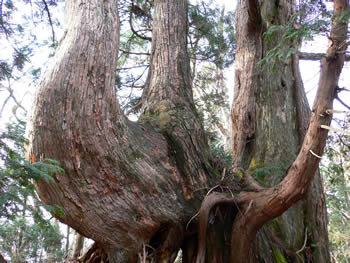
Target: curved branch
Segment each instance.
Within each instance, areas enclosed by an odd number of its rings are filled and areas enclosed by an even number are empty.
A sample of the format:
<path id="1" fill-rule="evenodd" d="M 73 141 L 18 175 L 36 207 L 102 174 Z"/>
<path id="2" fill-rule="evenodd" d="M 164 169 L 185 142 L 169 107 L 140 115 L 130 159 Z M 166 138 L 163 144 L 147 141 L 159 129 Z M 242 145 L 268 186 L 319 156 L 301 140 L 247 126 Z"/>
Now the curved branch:
<path id="1" fill-rule="evenodd" d="M 227 195 L 223 193 L 219 193 L 215 192 L 214 193 L 207 195 L 204 199 L 202 203 L 201 207 L 199 211 L 199 219 L 198 250 L 196 259 L 196 263 L 204 263 L 205 261 L 206 242 L 207 236 L 207 230 L 208 220 L 211 209 L 215 206 L 219 204 L 233 204 L 237 205 L 236 200 L 237 199 L 233 198 L 227 197 Z"/>
<path id="2" fill-rule="evenodd" d="M 133 18 L 133 12 L 130 11 L 129 23 L 130 27 L 131 30 L 133 34 L 141 39 L 149 41 L 152 41 L 152 38 L 140 35 L 135 29 L 134 29 L 132 20 Z"/>

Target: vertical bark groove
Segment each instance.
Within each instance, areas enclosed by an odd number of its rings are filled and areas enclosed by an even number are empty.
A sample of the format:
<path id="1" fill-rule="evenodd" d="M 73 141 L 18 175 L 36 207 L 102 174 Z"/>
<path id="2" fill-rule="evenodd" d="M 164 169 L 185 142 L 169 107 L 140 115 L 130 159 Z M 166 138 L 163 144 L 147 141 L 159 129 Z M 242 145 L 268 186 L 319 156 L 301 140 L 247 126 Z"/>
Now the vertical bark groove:
<path id="1" fill-rule="evenodd" d="M 115 92 L 115 76 L 119 45 L 119 23 L 117 1 L 84 0 L 74 1 L 66 0 L 66 8 L 67 34 L 57 50 L 52 67 L 41 82 L 35 103 L 36 107 L 32 115 L 31 142 L 30 154 L 33 161 L 41 161 L 47 158 L 59 160 L 66 173 L 53 176 L 55 183 L 40 181 L 37 186 L 42 200 L 48 204 L 61 206 L 66 212 L 65 216 L 57 216 L 63 222 L 98 242 L 111 257 L 110 262 L 126 262 L 139 253 L 164 224 L 175 225 L 185 223 L 195 212 L 200 203 L 200 189 L 205 189 L 210 166 L 205 138 L 200 124 L 195 113 L 189 79 L 189 65 L 186 49 L 186 1 L 155 1 L 155 7 L 159 12 L 157 21 L 167 33 L 169 43 L 162 43 L 162 36 L 155 36 L 153 45 L 159 46 L 159 50 L 153 49 L 153 58 L 160 59 L 151 70 L 157 78 L 150 80 L 157 87 L 144 98 L 152 110 L 159 113 L 158 118 L 142 123 L 134 123 L 127 120 L 122 116 Z M 168 15 L 175 19 L 173 25 L 163 17 L 159 7 L 164 7 Z M 168 103 L 173 103 L 171 109 L 180 108 L 180 112 L 166 111 Z M 175 42 L 174 49 L 166 49 L 170 42 Z M 167 61 L 167 67 L 156 66 L 163 61 Z M 171 249 L 176 250 L 181 245 L 177 244 Z M 158 103 L 163 100 L 167 103 Z"/>
<path id="2" fill-rule="evenodd" d="M 258 221 L 258 229 L 261 223 L 280 214 L 288 208 L 283 206 L 292 203 L 304 196 L 316 169 L 318 162 L 314 156 L 309 156 L 310 150 L 318 154 L 317 149 L 323 150 L 324 144 L 326 139 L 324 131 L 320 131 L 319 125 L 330 120 L 327 116 L 324 120 L 319 120 L 314 114 L 310 116 L 298 69 L 296 57 L 282 63 L 276 63 L 274 74 L 269 69 L 259 68 L 252 71 L 249 62 L 256 63 L 274 44 L 263 40 L 259 42 L 254 34 L 245 27 L 249 14 L 254 13 L 255 8 L 254 1 L 240 1 L 237 11 L 237 42 L 235 96 L 232 112 L 233 124 L 233 145 L 235 166 L 247 169 L 251 173 L 260 168 L 266 169 L 271 165 L 281 167 L 281 171 L 277 173 L 273 170 L 259 178 L 259 182 L 267 186 L 272 186 L 280 182 L 288 168 L 288 174 L 295 173 L 305 174 L 299 182 L 287 178 L 280 184 L 272 189 L 277 192 L 270 192 L 272 199 L 266 203 L 260 219 L 258 211 L 262 203 L 253 200 L 265 199 L 259 194 L 251 194 L 251 209 L 256 215 L 237 216 L 233 227 L 232 250 L 242 251 L 249 246 L 252 237 L 247 229 L 243 231 L 249 221 Z M 304 240 L 304 230 L 306 226 L 311 232 L 310 236 L 314 238 L 310 242 L 318 242 L 319 249 L 312 251 L 312 257 L 318 262 L 329 262 L 326 226 L 327 221 L 321 182 L 317 173 L 306 201 L 295 206 L 280 218 L 270 222 L 268 231 L 276 229 L 283 233 L 286 250 L 290 249 L 296 251 L 301 247 Z M 261 1 L 261 25 L 259 39 L 264 30 L 272 24 L 285 24 L 293 12 L 292 1 L 279 1 L 277 6 L 274 1 Z M 340 73 L 341 63 L 321 76 L 319 90 L 328 91 L 336 85 L 337 80 L 334 76 Z M 231 262 L 246 262 L 247 250 L 244 255 L 235 255 L 236 259 L 231 258 Z M 328 97 L 328 104 L 333 96 L 331 92 L 327 95 L 319 93 L 319 102 Z M 328 62 L 335 59 L 335 48 L 328 50 Z M 304 141 L 303 147 L 294 164 L 287 168 L 296 157 L 299 149 L 299 144 Z M 317 104 L 313 107 L 321 114 L 326 109 Z M 333 25 L 332 34 L 338 35 L 339 30 Z M 247 232 L 244 240 L 235 234 Z M 287 184 L 300 186 L 300 189 L 288 188 Z M 274 256 L 271 252 L 267 261 L 274 261 Z M 255 238 L 256 230 L 254 227 L 249 229 Z M 304 139 L 305 133 L 309 126 L 309 137 Z M 285 164 L 278 165 L 282 158 L 286 158 Z M 284 204 L 278 208 L 277 199 Z M 255 244 L 262 244 L 261 240 L 256 240 Z M 314 139 L 319 136 L 321 144 Z M 332 43 L 342 43 L 343 39 Z M 262 52 L 254 53 L 254 48 Z M 321 70 L 325 69 L 324 61 Z M 251 42 L 253 49 L 249 50 Z M 295 126 L 300 130 L 295 132 Z M 280 211 L 274 214 L 273 210 Z M 288 218 L 293 218 L 292 223 Z M 312 117 L 309 125 L 308 120 Z M 306 165 L 308 161 L 311 165 Z M 273 244 L 268 245 L 273 248 Z"/>

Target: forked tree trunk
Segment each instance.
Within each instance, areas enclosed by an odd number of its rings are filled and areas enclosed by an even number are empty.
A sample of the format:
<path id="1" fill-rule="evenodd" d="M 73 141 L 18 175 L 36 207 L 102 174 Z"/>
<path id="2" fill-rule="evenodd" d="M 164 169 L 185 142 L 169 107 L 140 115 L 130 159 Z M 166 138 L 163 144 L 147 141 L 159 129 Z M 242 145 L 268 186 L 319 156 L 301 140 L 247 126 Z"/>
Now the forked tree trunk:
<path id="1" fill-rule="evenodd" d="M 137 123 L 130 122 L 121 113 L 115 93 L 115 68 L 119 45 L 119 24 L 116 1 L 84 0 L 66 0 L 67 34 L 58 49 L 53 66 L 46 74 L 41 83 L 32 119 L 30 160 L 41 161 L 47 158 L 59 160 L 66 173 L 53 175 L 55 183 L 40 181 L 37 185 L 42 200 L 48 204 L 61 206 L 67 214 L 57 218 L 96 241 L 97 258 L 103 258 L 102 249 L 108 254 L 109 262 L 133 262 L 140 261 L 173 262 L 180 247 L 183 251 L 183 262 L 247 262 L 251 246 L 259 229 L 271 219 L 281 214 L 303 197 L 315 173 L 328 131 L 319 128 L 321 124 L 328 125 L 332 117 L 324 113 L 330 108 L 344 55 L 329 52 L 328 58 L 324 60 L 320 89 L 303 145 L 297 157 L 297 148 L 303 138 L 296 132 L 298 111 L 292 110 L 296 102 L 296 81 L 287 77 L 294 72 L 291 62 L 280 70 L 279 77 L 272 80 L 264 79 L 270 72 L 261 73 L 255 64 L 264 54 L 261 36 L 265 24 L 259 8 L 269 8 L 270 2 L 259 5 L 258 1 L 241 1 L 242 7 L 240 18 L 243 31 L 237 31 L 246 41 L 247 53 L 242 48 L 242 42 L 238 42 L 238 67 L 237 78 L 240 101 L 234 113 L 235 162 L 244 169 L 255 163 L 273 164 L 279 158 L 290 158 L 291 168 L 285 167 L 286 178 L 278 185 L 267 188 L 261 187 L 246 175 L 243 180 L 243 191 L 232 183 L 211 190 L 231 188 L 233 196 L 216 192 L 204 197 L 208 190 L 220 181 L 221 175 L 213 166 L 203 130 L 193 103 L 186 38 L 187 30 L 187 0 L 154 0 L 155 14 L 153 28 L 151 66 L 148 85 L 144 90 L 141 121 Z M 334 26 L 339 32 L 330 34 L 342 43 L 346 35 L 346 25 Z M 270 244 L 261 243 L 253 252 L 261 259 L 265 259 L 265 250 Z M 196 219 L 188 222 L 201 206 L 200 229 L 197 234 Z M 272 136 L 282 145 L 278 148 L 271 142 L 261 147 L 257 137 L 270 142 Z M 334 1 L 337 11 L 347 8 L 346 1 Z M 275 91 L 278 97 L 271 106 L 271 98 L 264 103 L 264 96 L 272 96 Z M 297 242 L 288 241 L 293 249 L 298 246 L 303 237 L 297 237 Z M 296 149 L 284 150 L 284 140 L 288 141 Z M 279 137 L 283 125 L 289 125 L 285 136 Z M 284 6 L 286 18 L 290 15 L 292 6 Z M 259 88 L 274 88 L 268 92 Z M 256 118 L 261 111 L 261 121 Z M 271 259 L 271 254 L 267 253 L 266 259 Z M 269 119 L 274 112 L 277 117 Z"/>
<path id="2" fill-rule="evenodd" d="M 208 175 L 216 175 L 209 162 L 209 153 L 202 127 L 194 107 L 189 75 L 189 61 L 186 50 L 187 16 L 187 1 L 155 1 L 155 25 L 153 33 L 152 64 L 150 83 L 143 98 L 143 123 L 132 123 L 122 116 L 115 92 L 115 68 L 119 45 L 119 24 L 116 1 L 85 0 L 73 1 L 67 0 L 65 9 L 67 32 L 56 53 L 53 67 L 45 74 L 36 97 L 32 120 L 30 161 L 42 161 L 47 158 L 59 160 L 66 173 L 53 176 L 55 183 L 41 181 L 37 186 L 42 200 L 48 204 L 61 206 L 67 214 L 58 218 L 84 235 L 95 240 L 109 254 L 110 262 L 134 262 L 146 247 L 148 254 L 156 250 L 155 258 L 164 262 L 171 261 L 177 253 L 183 239 L 185 225 L 197 211 L 208 185 Z"/>

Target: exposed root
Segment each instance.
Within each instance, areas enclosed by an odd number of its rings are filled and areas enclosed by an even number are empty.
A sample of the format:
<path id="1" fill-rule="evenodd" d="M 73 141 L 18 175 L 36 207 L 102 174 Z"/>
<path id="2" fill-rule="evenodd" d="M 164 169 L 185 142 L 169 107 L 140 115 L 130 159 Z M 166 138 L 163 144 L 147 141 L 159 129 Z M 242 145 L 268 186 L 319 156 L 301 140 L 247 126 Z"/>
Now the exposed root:
<path id="1" fill-rule="evenodd" d="M 141 263 L 154 263 L 155 261 L 154 256 L 152 255 L 153 253 L 150 254 L 148 253 L 146 248 L 149 248 L 155 252 L 155 250 L 152 246 L 145 244 L 143 244 L 143 249 L 141 254 L 141 251 L 138 255 L 139 261 Z"/>
<path id="2" fill-rule="evenodd" d="M 197 256 L 196 263 L 204 263 L 205 261 L 206 242 L 207 234 L 207 228 L 209 215 L 211 210 L 215 205 L 224 203 L 229 204 L 236 204 L 235 199 L 233 198 L 227 197 L 227 195 L 223 193 L 219 193 L 215 192 L 206 196 L 203 201 L 201 207 L 199 211 L 199 224 L 198 247 L 198 251 Z"/>
<path id="3" fill-rule="evenodd" d="M 207 193 L 203 201 L 200 209 L 198 213 L 192 217 L 190 221 L 188 222 L 187 227 L 194 218 L 199 215 L 198 245 L 198 249 L 196 263 L 204 263 L 205 261 L 206 242 L 207 236 L 207 229 L 210 212 L 213 207 L 219 204 L 231 204 L 235 205 L 238 211 L 241 212 L 239 206 L 238 202 L 243 202 L 238 200 L 234 195 L 234 192 L 239 192 L 243 190 L 250 192 L 259 192 L 265 188 L 258 183 L 254 178 L 245 172 L 242 168 L 237 167 L 228 171 L 224 170 L 225 175 L 227 173 L 232 176 L 223 176 L 219 184 L 211 188 Z M 243 175 L 242 180 L 238 183 L 234 177 L 234 175 L 237 171 L 238 169 Z M 219 188 L 222 191 L 228 192 L 232 195 L 229 197 L 226 193 L 212 192 Z M 250 209 L 253 204 L 251 199 L 245 213 L 247 213 Z M 245 201 L 249 200 L 242 200 Z"/>
<path id="4" fill-rule="evenodd" d="M 101 247 L 95 242 L 85 254 L 78 259 L 78 262 L 85 263 L 107 263 L 109 262 L 107 253 L 106 253 L 102 247 Z"/>

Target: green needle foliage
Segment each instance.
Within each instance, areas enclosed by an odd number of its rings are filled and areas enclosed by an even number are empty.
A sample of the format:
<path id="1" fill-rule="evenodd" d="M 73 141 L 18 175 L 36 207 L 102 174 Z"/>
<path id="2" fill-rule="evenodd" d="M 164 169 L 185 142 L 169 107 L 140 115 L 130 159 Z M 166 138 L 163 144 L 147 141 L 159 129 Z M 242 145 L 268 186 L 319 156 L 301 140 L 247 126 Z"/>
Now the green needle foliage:
<path id="1" fill-rule="evenodd" d="M 321 1 L 311 0 L 313 1 L 300 1 L 297 12 L 291 17 L 287 25 L 280 25 L 278 22 L 274 21 L 266 25 L 267 29 L 263 36 L 267 42 L 274 43 L 278 38 L 279 40 L 278 45 L 273 45 L 264 57 L 258 64 L 263 65 L 270 65 L 273 71 L 277 61 L 286 60 L 292 55 L 297 53 L 303 40 L 304 41 L 312 40 L 317 35 L 327 34 L 331 25 L 332 11 L 327 10 L 325 4 Z M 347 12 L 341 19 L 345 19 Z"/>
<path id="2" fill-rule="evenodd" d="M 52 258 L 55 262 L 60 261 L 63 257 L 63 252 L 61 242 L 63 236 L 59 233 L 58 223 L 52 224 L 47 222 L 46 224 L 35 223 L 23 216 L 18 216 L 12 220 L 6 221 L 0 225 L 0 240 L 2 240 L 0 247 L 1 252 L 8 255 L 13 263 L 28 262 L 43 262 L 44 252 Z"/>
<path id="3" fill-rule="evenodd" d="M 19 120 L 7 126 L 7 130 L 0 135 L 0 253 L 9 256 L 13 262 L 23 262 L 27 261 L 38 262 L 40 256 L 45 250 L 45 254 L 53 256 L 57 259 L 62 258 L 62 254 L 61 241 L 62 237 L 59 231 L 57 223 L 53 224 L 47 218 L 49 214 L 57 214 L 64 216 L 63 210 L 58 207 L 47 206 L 41 203 L 39 199 L 33 183 L 42 180 L 54 183 L 52 175 L 56 173 L 64 173 L 63 169 L 59 167 L 57 162 L 52 160 L 47 160 L 33 164 L 25 160 L 24 152 L 24 148 L 28 141 L 24 138 L 25 123 Z"/>
<path id="4" fill-rule="evenodd" d="M 328 225 L 331 252 L 336 262 L 350 262 L 350 178 L 350 136 L 339 133 L 332 133 L 329 137 L 327 147 L 325 153 L 325 160 L 323 160 L 321 168 L 321 173 L 324 181 L 326 197 L 329 222 L 329 227 Z M 344 130 L 349 130 L 350 126 L 350 116 L 347 116 L 346 120 L 339 123 Z"/>

